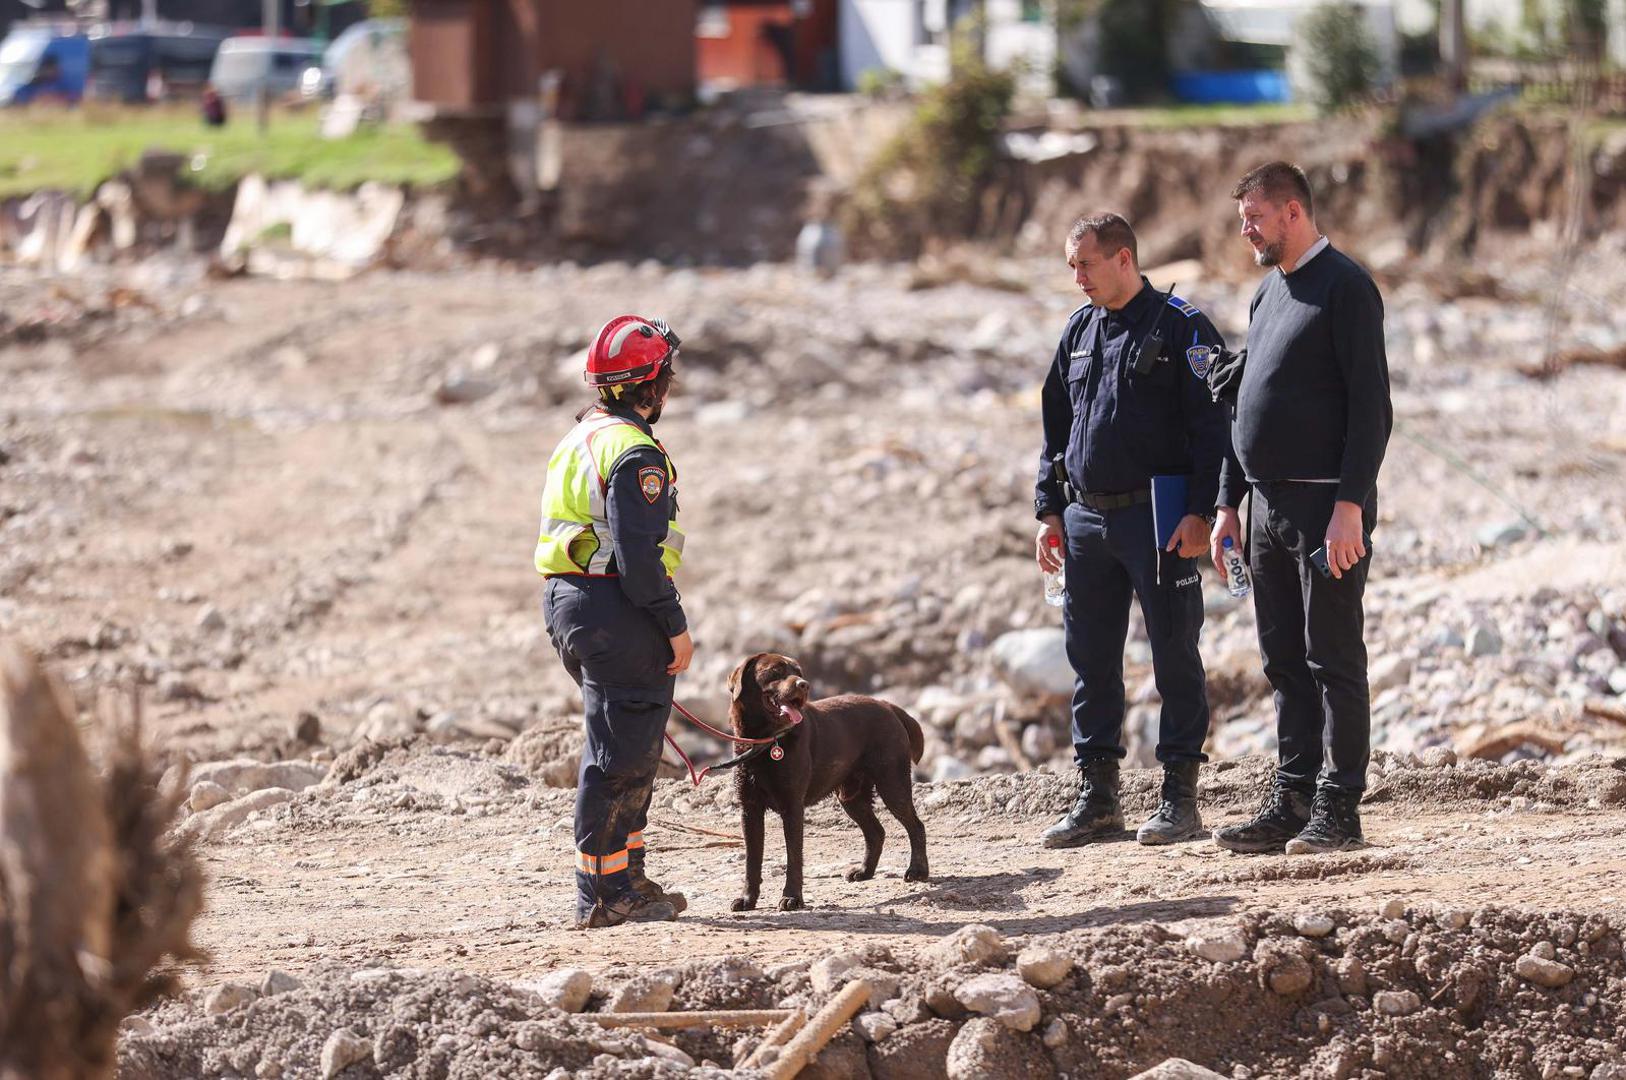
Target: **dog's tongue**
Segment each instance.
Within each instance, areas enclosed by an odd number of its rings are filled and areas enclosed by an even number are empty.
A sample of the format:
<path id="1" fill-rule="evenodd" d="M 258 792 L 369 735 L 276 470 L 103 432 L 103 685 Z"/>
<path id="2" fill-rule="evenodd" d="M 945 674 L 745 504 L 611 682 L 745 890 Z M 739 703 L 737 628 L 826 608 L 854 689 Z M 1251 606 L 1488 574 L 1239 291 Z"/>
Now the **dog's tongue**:
<path id="1" fill-rule="evenodd" d="M 802 713 L 796 708 L 786 705 L 780 705 L 780 714 L 792 725 L 801 723 L 803 719 Z"/>

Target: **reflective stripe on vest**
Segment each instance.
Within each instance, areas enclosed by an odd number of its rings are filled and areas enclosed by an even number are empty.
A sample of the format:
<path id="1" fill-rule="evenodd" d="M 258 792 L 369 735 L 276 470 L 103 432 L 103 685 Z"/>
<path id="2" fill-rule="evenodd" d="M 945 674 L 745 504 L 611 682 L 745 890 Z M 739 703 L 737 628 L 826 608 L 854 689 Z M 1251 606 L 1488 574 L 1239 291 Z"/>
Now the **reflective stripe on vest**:
<path id="1" fill-rule="evenodd" d="M 646 446 L 660 450 L 665 461 L 669 493 L 675 498 L 675 470 L 658 441 L 627 419 L 600 411 L 587 417 L 561 441 L 551 458 L 542 497 L 540 533 L 533 561 L 540 574 L 608 574 L 614 551 L 610 538 L 607 505 L 607 484 L 616 467 L 626 455 Z M 680 566 L 685 539 L 673 515 L 660 546 L 662 563 L 669 577 Z"/>

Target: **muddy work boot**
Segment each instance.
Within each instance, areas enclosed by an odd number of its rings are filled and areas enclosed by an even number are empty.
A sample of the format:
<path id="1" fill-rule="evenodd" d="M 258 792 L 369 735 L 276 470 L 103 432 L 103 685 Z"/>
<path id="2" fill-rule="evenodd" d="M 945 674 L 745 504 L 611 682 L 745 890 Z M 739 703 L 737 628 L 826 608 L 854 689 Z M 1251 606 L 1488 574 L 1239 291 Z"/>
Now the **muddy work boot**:
<path id="1" fill-rule="evenodd" d="M 629 874 L 631 888 L 647 899 L 667 902 L 671 904 L 677 914 L 683 913 L 687 908 L 686 898 L 683 893 L 667 891 L 659 884 L 644 875 L 641 870 L 631 870 Z"/>
<path id="2" fill-rule="evenodd" d="M 1365 846 L 1358 810 L 1360 794 L 1322 785 L 1316 792 L 1309 821 L 1297 835 L 1285 843 L 1286 854 L 1315 854 L 1357 849 Z"/>
<path id="3" fill-rule="evenodd" d="M 577 929 L 587 929 L 617 926 L 627 922 L 640 923 L 670 921 L 676 919 L 678 912 L 669 901 L 650 899 L 631 887 L 610 901 L 600 900 L 595 904 L 586 917 L 578 922 Z"/>
<path id="4" fill-rule="evenodd" d="M 1197 789 L 1199 762 L 1176 762 L 1164 764 L 1160 802 L 1155 812 L 1137 831 L 1136 840 L 1143 845 L 1163 845 L 1191 839 L 1201 833 L 1203 827 L 1197 806 Z"/>
<path id="5" fill-rule="evenodd" d="M 1308 822 L 1311 814 L 1312 797 L 1310 793 L 1285 785 L 1278 780 L 1272 787 L 1259 812 L 1250 821 L 1220 828 L 1214 832 L 1214 843 L 1223 849 L 1246 853 L 1282 853 L 1288 840 L 1298 835 Z"/>
<path id="6" fill-rule="evenodd" d="M 1078 846 L 1122 832 L 1124 825 L 1119 798 L 1119 763 L 1115 758 L 1088 762 L 1080 767 L 1080 789 L 1073 807 L 1064 817 L 1041 834 L 1042 845 L 1046 848 L 1064 848 Z"/>

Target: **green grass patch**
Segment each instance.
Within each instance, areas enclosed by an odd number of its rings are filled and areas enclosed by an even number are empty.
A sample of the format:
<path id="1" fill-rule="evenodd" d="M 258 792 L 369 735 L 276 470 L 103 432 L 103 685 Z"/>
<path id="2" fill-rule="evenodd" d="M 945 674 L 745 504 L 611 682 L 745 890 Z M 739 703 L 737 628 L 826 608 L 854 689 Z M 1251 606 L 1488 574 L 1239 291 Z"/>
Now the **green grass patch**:
<path id="1" fill-rule="evenodd" d="M 1316 119 L 1314 106 L 1297 103 L 1263 103 L 1254 105 L 1220 104 L 1181 104 L 1140 107 L 1086 115 L 1093 120 L 1097 118 L 1110 123 L 1153 129 L 1267 125 L 1300 122 Z"/>
<path id="2" fill-rule="evenodd" d="M 134 165 L 146 150 L 168 150 L 189 156 L 193 181 L 206 188 L 223 189 L 252 172 L 279 179 L 297 179 L 312 187 L 348 190 L 368 181 L 428 187 L 448 182 L 458 173 L 459 161 L 448 147 L 428 142 L 414 125 L 366 126 L 350 137 L 333 140 L 320 138 L 316 112 L 276 114 L 263 135 L 251 109 L 235 109 L 230 125 L 208 129 L 194 110 L 93 107 L 75 110 L 43 109 L 0 113 L 0 198 L 52 188 L 86 196 L 105 180 Z"/>

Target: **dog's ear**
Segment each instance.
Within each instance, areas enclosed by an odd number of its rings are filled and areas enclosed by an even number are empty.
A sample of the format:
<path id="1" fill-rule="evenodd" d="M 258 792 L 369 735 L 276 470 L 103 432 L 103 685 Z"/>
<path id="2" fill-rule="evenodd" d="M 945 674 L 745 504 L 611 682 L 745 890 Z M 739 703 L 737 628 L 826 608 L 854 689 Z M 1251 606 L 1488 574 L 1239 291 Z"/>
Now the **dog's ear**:
<path id="1" fill-rule="evenodd" d="M 756 686 L 755 671 L 756 662 L 764 655 L 759 653 L 748 658 L 737 666 L 732 673 L 728 681 L 728 689 L 732 700 L 738 701 L 748 685 L 754 688 Z"/>

